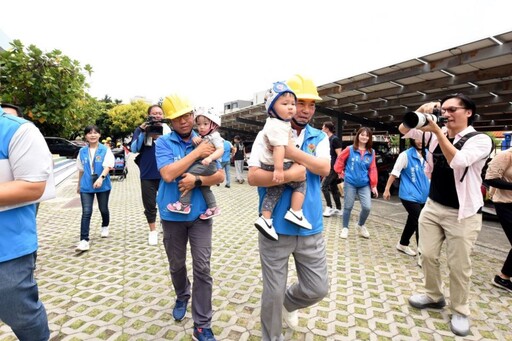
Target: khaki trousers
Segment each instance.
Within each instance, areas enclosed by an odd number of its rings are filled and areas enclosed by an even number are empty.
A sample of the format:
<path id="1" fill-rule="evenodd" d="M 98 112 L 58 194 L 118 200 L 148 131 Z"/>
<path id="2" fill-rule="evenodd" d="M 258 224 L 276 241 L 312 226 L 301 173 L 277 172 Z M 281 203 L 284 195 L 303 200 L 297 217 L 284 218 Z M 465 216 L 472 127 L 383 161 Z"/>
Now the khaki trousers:
<path id="1" fill-rule="evenodd" d="M 472 269 L 470 256 L 482 225 L 482 214 L 477 214 L 459 221 L 457 220 L 458 210 L 440 204 L 428 198 L 419 218 L 419 247 L 422 253 L 422 268 L 424 273 L 426 294 L 432 299 L 437 301 L 444 297 L 443 290 L 443 283 L 440 268 L 440 256 L 442 244 L 446 240 L 446 254 L 449 273 L 449 284 L 451 307 L 451 311 L 466 316 L 470 315 L 469 302 L 470 280 Z"/>

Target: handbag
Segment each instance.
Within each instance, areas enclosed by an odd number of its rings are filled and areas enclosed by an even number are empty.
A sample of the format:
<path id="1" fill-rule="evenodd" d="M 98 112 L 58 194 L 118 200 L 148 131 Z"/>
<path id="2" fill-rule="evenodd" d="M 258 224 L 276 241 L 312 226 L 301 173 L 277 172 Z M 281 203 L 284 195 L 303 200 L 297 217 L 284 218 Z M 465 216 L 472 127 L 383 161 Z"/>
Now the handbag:
<path id="1" fill-rule="evenodd" d="M 338 189 L 340 194 L 340 197 L 344 197 L 344 184 L 345 183 L 341 182 L 337 184 Z"/>

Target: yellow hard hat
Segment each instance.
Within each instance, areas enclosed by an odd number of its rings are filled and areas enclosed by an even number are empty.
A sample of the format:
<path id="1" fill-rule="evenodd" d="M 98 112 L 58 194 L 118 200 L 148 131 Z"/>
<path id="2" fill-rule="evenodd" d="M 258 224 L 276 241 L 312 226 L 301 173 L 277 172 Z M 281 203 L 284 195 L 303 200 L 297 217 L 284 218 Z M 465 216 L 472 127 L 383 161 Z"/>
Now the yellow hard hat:
<path id="1" fill-rule="evenodd" d="M 286 82 L 288 86 L 292 89 L 298 99 L 323 100 L 319 97 L 317 89 L 312 80 L 309 78 L 304 77 L 300 75 L 295 75 Z"/>
<path id="2" fill-rule="evenodd" d="M 162 105 L 162 110 L 163 108 L 165 118 L 169 119 L 173 119 L 177 118 L 194 110 L 194 108 L 189 101 L 185 98 L 176 94 L 172 94 L 164 98 Z"/>
<path id="3" fill-rule="evenodd" d="M 108 137 L 107 136 L 106 141 L 111 141 L 111 139 L 112 138 Z"/>

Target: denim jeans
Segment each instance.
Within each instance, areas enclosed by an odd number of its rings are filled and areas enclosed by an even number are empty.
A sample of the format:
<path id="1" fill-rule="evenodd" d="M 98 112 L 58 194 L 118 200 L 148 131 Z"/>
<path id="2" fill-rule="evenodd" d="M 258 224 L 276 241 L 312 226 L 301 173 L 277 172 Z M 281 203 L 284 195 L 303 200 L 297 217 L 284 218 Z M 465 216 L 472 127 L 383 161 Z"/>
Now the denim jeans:
<path id="1" fill-rule="evenodd" d="M 34 278 L 34 272 L 36 252 L 11 260 L 0 263 L 0 319 L 10 327 L 19 340 L 24 341 L 44 341 L 48 340 L 50 334 L 46 311 L 38 296 L 38 289 L 37 284 Z"/>
<path id="2" fill-rule="evenodd" d="M 224 162 L 221 162 L 221 166 L 225 173 L 225 175 L 226 185 L 230 186 L 230 162 L 228 161 Z"/>
<path id="3" fill-rule="evenodd" d="M 370 213 L 371 205 L 371 193 L 370 186 L 360 187 L 358 188 L 349 184 L 345 180 L 344 185 L 344 197 L 343 220 L 343 227 L 348 229 L 349 225 L 350 216 L 355 200 L 356 194 L 358 195 L 361 206 L 361 212 L 360 212 L 358 225 L 360 226 L 364 225 Z"/>
<path id="4" fill-rule="evenodd" d="M 80 240 L 84 240 L 89 241 L 89 236 L 90 224 L 93 208 L 94 196 L 96 195 L 97 200 L 99 209 L 102 217 L 102 226 L 109 226 L 110 214 L 109 216 L 108 202 L 109 198 L 110 190 L 109 191 L 92 193 L 80 193 L 82 208 L 81 229 L 80 236 Z"/>

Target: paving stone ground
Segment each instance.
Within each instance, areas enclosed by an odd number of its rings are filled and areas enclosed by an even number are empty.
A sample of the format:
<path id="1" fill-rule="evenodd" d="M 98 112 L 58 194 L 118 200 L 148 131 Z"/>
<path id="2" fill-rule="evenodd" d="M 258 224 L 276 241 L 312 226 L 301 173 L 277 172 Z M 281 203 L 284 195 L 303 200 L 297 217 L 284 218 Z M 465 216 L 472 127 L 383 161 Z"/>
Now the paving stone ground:
<path id="1" fill-rule="evenodd" d="M 113 181 L 110 203 L 111 221 L 109 238 L 100 238 L 100 215 L 96 205 L 91 226 L 91 250 L 77 255 L 74 250 L 79 237 L 81 210 L 79 197 L 76 193 L 76 175 L 59 185 L 57 198 L 41 204 L 38 217 L 40 246 L 36 274 L 42 299 L 48 312 L 52 340 L 191 340 L 193 322 L 189 310 L 183 322 L 174 322 L 171 312 L 175 297 L 171 284 L 165 252 L 160 239 L 157 247 L 147 245 L 147 227 L 143 213 L 137 168 L 130 159 L 128 178 L 124 181 Z M 308 309 L 299 310 L 299 331 L 284 328 L 286 340 L 512 340 L 512 294 L 491 286 L 491 279 L 504 260 L 478 247 L 473 256 L 473 284 L 471 292 L 472 325 L 470 335 L 465 338 L 455 337 L 449 329 L 450 310 L 418 310 L 408 306 L 407 297 L 422 290 L 423 275 L 414 258 L 397 252 L 395 248 L 403 226 L 384 216 L 371 215 L 367 225 L 372 237 L 368 240 L 359 237 L 352 228 L 347 240 L 339 238 L 341 217 L 324 218 L 329 270 L 330 292 L 322 302 Z M 214 279 L 213 296 L 213 330 L 218 340 L 261 340 L 260 316 L 261 275 L 257 245 L 257 231 L 252 225 L 257 216 L 257 191 L 246 183 L 233 183 L 230 189 L 221 186 L 213 188 L 223 214 L 214 221 L 212 273 Z M 9 328 L 0 322 L 0 341 L 16 340 Z M 290 282 L 297 277 L 290 259 Z M 443 272 L 448 283 L 446 264 L 443 259 Z M 353 212 L 351 227 L 355 225 L 356 212 Z"/>

